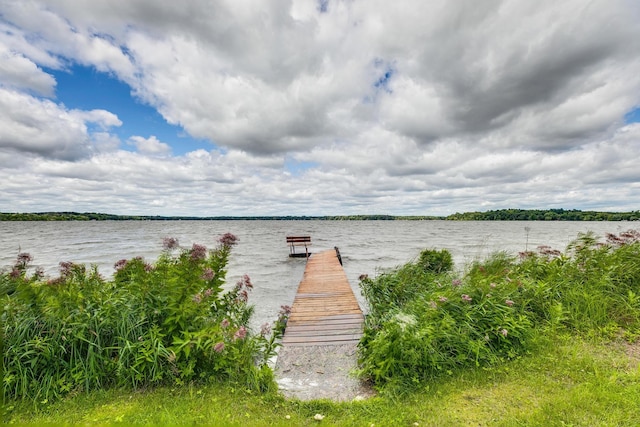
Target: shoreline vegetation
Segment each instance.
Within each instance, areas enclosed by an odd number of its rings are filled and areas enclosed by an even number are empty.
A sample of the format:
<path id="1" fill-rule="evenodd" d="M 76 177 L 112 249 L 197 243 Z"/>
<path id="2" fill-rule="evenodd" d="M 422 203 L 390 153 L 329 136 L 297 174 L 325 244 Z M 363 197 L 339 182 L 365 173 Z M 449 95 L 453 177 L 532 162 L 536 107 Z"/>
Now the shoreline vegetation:
<path id="1" fill-rule="evenodd" d="M 162 255 L 152 264 L 139 257 L 117 261 L 115 278 L 109 281 L 84 265 L 61 262 L 59 277 L 49 278 L 31 268 L 32 257 L 27 253 L 19 254 L 14 265 L 0 272 L 0 322 L 2 326 L 3 422 L 24 424 L 115 423 L 160 425 L 183 424 L 231 425 L 452 425 L 541 426 L 640 425 L 640 230 L 630 230 L 599 239 L 592 233 L 582 233 L 562 251 L 546 246 L 514 255 L 498 252 L 456 270 L 448 250 L 424 249 L 418 259 L 372 277 L 361 275 L 358 283 L 369 308 L 358 352 L 359 370 L 353 374 L 373 385 L 378 395 L 367 400 L 337 403 L 325 400 L 303 401 L 284 398 L 278 391 L 270 365 L 291 309 L 285 306 L 257 331 L 248 325 L 254 307 L 248 301 L 253 284 L 246 275 L 231 289 L 224 285 L 228 260 L 237 238 L 229 232 L 218 239 L 218 246 L 210 249 L 198 244 L 182 248 L 176 239 L 164 238 Z"/>
<path id="2" fill-rule="evenodd" d="M 0 213 L 0 221 L 101 221 L 108 220 L 112 221 L 125 220 L 163 221 L 170 220 L 304 220 L 436 220 L 471 221 L 635 221 L 640 220 L 640 210 L 628 212 L 606 212 L 596 211 L 566 210 L 562 208 L 543 210 L 507 209 L 473 212 L 457 213 L 446 216 L 421 216 L 417 215 L 407 216 L 384 215 L 380 214 L 360 215 L 295 216 L 191 216 L 125 215 L 85 212 L 60 212 Z"/>

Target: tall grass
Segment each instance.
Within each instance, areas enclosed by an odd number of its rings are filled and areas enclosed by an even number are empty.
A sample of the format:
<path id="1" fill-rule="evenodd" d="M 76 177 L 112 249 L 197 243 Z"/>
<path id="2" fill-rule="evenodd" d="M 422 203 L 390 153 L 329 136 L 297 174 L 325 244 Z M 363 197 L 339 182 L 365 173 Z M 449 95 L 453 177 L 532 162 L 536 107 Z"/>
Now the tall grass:
<path id="1" fill-rule="evenodd" d="M 14 266 L 0 275 L 2 306 L 2 336 L 5 344 L 3 390 L 9 398 L 27 398 L 45 401 L 73 391 L 84 391 L 119 386 L 138 388 L 161 384 L 180 384 L 194 380 L 226 380 L 244 381 L 252 388 L 270 387 L 273 382 L 268 370 L 260 367 L 273 349 L 275 337 L 249 332 L 248 325 L 253 309 L 248 303 L 248 295 L 253 286 L 247 275 L 228 291 L 223 291 L 228 259 L 236 238 L 229 233 L 220 238 L 218 247 L 211 250 L 195 243 L 191 248 L 180 248 L 176 239 L 164 239 L 164 251 L 154 264 L 139 258 L 117 261 L 113 280 L 105 280 L 95 268 L 68 262 L 60 262 L 60 276 L 48 280 L 38 271 L 29 275 L 30 255 L 20 254 Z M 281 333 L 282 328 L 276 327 L 274 334 Z"/>
<path id="2" fill-rule="evenodd" d="M 497 252 L 485 260 L 473 263 L 462 273 L 454 273 L 446 255 L 438 251 L 424 250 L 417 262 L 407 264 L 375 278 L 362 277 L 360 285 L 370 309 L 365 322 L 365 333 L 360 345 L 361 374 L 389 390 L 400 390 L 449 374 L 460 368 L 474 366 L 487 366 L 519 357 L 533 350 L 541 335 L 565 332 L 578 333 L 605 339 L 621 337 L 634 341 L 640 333 L 640 233 L 632 230 L 618 235 L 608 234 L 605 242 L 600 242 L 590 233 L 582 234 L 563 252 L 541 246 L 537 252 L 524 252 L 517 257 Z"/>

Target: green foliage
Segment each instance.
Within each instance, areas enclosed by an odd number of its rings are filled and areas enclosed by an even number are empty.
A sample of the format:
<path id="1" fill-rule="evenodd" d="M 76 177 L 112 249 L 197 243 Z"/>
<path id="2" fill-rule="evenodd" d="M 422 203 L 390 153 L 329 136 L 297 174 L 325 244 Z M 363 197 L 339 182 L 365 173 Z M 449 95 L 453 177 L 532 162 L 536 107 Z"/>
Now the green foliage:
<path id="1" fill-rule="evenodd" d="M 532 209 L 527 210 L 523 209 L 509 209 L 493 210 L 482 212 L 474 212 L 456 213 L 448 216 L 444 219 L 451 220 L 478 221 L 490 221 L 494 220 L 503 221 L 521 220 L 536 221 L 633 221 L 640 220 L 640 211 L 622 212 L 611 212 L 583 211 L 575 209 L 566 210 L 561 208 L 544 210 Z"/>
<path id="2" fill-rule="evenodd" d="M 364 336 L 360 346 L 362 374 L 378 384 L 394 389 L 417 385 L 465 367 L 488 366 L 526 354 L 534 348 L 537 336 L 566 330 L 607 339 L 622 335 L 630 339 L 640 336 L 640 232 L 630 231 L 618 235 L 608 235 L 606 243 L 601 243 L 591 234 L 582 234 L 562 253 L 547 247 L 540 247 L 537 253 L 525 252 L 518 258 L 499 252 L 481 262 L 475 262 L 460 277 L 430 266 L 437 265 L 441 253 L 424 250 L 419 260 L 372 279 L 363 276 L 360 285 L 370 309 L 366 319 Z"/>
<path id="3" fill-rule="evenodd" d="M 102 390 L 74 395 L 51 403 L 10 402 L 4 423 L 23 425 L 154 425 L 271 426 L 413 426 L 480 426 L 637 426 L 639 417 L 638 406 L 640 399 L 640 369 L 624 350 L 629 347 L 620 343 L 598 343 L 572 336 L 549 338 L 535 354 L 492 367 L 474 368 L 443 376 L 401 396 L 380 396 L 353 402 L 308 401 L 288 400 L 274 392 L 258 393 L 238 383 L 191 383 L 180 386 L 157 387 L 136 392 L 119 389 Z M 313 419 L 318 412 L 326 417 L 320 422 Z"/>
<path id="4" fill-rule="evenodd" d="M 428 272 L 438 274 L 451 271 L 453 267 L 453 260 L 450 252 L 445 249 L 439 251 L 426 249 L 421 252 L 418 261 L 418 265 Z"/>
<path id="5" fill-rule="evenodd" d="M 250 382 L 256 388 L 266 387 L 273 381 L 254 361 L 263 359 L 264 342 L 273 339 L 269 352 L 273 350 L 277 338 L 257 337 L 247 330 L 253 307 L 247 304 L 249 290 L 253 287 L 248 276 L 244 276 L 230 291 L 223 292 L 227 261 L 236 236 L 228 234 L 221 238 L 219 247 L 209 251 L 203 246 L 195 244 L 190 249 L 178 248 L 176 239 L 165 239 L 165 251 L 153 265 L 140 258 L 119 261 L 115 266 L 116 272 L 112 280 L 103 279 L 95 268 L 66 262 L 60 263 L 60 276 L 46 281 L 39 272 L 30 276 L 27 271 L 30 256 L 21 253 L 14 267 L 0 275 L 3 335 L 5 345 L 3 389 L 7 396 L 14 398 L 51 399 L 72 391 L 99 389 L 114 386 L 140 387 L 169 383 L 183 383 L 194 380 L 225 379 Z"/>

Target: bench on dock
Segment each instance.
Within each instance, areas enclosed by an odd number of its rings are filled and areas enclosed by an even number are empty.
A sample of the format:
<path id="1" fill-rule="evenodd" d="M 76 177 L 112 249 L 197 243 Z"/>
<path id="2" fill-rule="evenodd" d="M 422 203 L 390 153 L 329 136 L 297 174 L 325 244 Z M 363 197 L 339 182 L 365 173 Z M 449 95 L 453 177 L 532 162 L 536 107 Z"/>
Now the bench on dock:
<path id="1" fill-rule="evenodd" d="M 311 254 L 308 248 L 311 244 L 311 236 L 287 236 L 286 240 L 289 245 L 290 249 L 289 257 L 303 257 L 308 258 Z M 297 246 L 301 247 L 304 246 L 305 252 L 296 252 L 296 248 Z"/>

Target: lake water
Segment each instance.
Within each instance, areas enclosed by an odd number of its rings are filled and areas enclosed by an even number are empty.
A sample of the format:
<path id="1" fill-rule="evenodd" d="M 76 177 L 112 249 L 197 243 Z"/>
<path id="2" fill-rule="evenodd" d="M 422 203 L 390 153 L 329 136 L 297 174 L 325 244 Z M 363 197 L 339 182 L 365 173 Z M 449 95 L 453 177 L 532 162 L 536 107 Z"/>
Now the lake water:
<path id="1" fill-rule="evenodd" d="M 233 220 L 229 221 L 126 221 L 64 222 L 0 222 L 0 267 L 12 265 L 18 252 L 29 252 L 34 258 L 33 265 L 42 267 L 48 275 L 56 276 L 60 261 L 90 264 L 96 264 L 103 276 L 111 276 L 115 262 L 123 258 L 142 256 L 149 261 L 155 260 L 162 250 L 163 237 L 176 237 L 184 248 L 197 243 L 213 248 L 222 234 L 230 231 L 240 239 L 232 251 L 227 276 L 227 286 L 232 286 L 244 273 L 249 275 L 255 287 L 250 298 L 256 309 L 252 326 L 274 320 L 281 305 L 292 303 L 305 266 L 305 258 L 288 258 L 289 250 L 285 240 L 286 235 L 311 235 L 313 252 L 339 247 L 347 276 L 359 301 L 363 303 L 358 287 L 358 277 L 362 274 L 374 275 L 416 259 L 422 249 L 448 249 L 452 254 L 457 268 L 461 269 L 471 261 L 484 258 L 495 251 L 519 252 L 545 245 L 564 251 L 567 245 L 582 232 L 592 231 L 602 238 L 607 232 L 616 233 L 640 226 L 636 223 L 622 222 L 432 221 L 258 221 Z"/>

